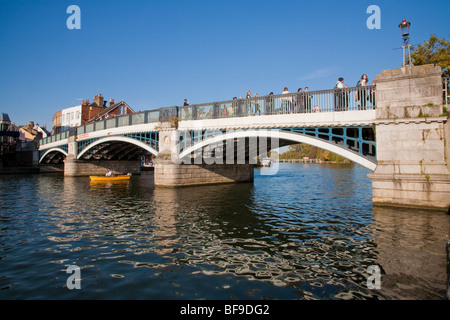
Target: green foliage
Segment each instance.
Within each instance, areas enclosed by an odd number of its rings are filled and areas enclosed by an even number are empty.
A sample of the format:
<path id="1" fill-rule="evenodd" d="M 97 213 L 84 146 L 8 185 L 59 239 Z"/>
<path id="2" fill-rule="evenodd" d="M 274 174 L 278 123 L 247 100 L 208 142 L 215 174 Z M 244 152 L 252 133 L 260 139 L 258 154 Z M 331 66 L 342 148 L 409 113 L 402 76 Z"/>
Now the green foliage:
<path id="1" fill-rule="evenodd" d="M 312 159 L 317 159 L 321 160 L 325 162 L 350 162 L 346 159 L 329 151 L 318 148 L 310 145 L 304 144 L 289 145 L 289 150 L 285 152 L 280 155 L 280 159 L 302 159 L 305 157 Z"/>
<path id="2" fill-rule="evenodd" d="M 172 127 L 177 129 L 178 128 L 178 124 L 179 120 L 177 116 L 172 116 L 169 118 L 169 122 L 171 126 Z"/>
<path id="3" fill-rule="evenodd" d="M 413 47 L 411 54 L 413 65 L 435 64 L 439 66 L 443 69 L 443 76 L 450 76 L 450 42 L 443 38 L 439 39 L 433 33 L 429 40 L 424 42 L 423 44 L 419 44 L 416 49 Z"/>

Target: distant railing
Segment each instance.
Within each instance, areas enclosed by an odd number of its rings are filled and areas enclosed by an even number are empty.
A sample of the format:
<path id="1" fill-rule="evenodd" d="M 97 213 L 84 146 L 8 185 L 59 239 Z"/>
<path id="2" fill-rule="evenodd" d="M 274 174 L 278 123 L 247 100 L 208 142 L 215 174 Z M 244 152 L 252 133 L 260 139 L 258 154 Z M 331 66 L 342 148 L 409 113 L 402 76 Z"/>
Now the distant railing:
<path id="1" fill-rule="evenodd" d="M 49 144 L 50 143 L 55 142 L 66 139 L 70 136 L 70 131 L 64 131 L 64 132 L 57 134 L 52 135 L 45 138 L 40 139 L 39 141 L 39 145 Z"/>
<path id="2" fill-rule="evenodd" d="M 160 110 L 151 110 L 153 111 L 148 111 L 119 116 L 107 119 L 86 124 L 77 128 L 77 135 L 83 134 L 96 131 L 108 129 L 125 126 L 135 125 L 148 123 L 159 122 L 160 120 Z"/>
<path id="3" fill-rule="evenodd" d="M 449 111 L 450 103 L 450 77 L 443 77 L 443 94 L 444 106 L 446 106 L 447 110 L 448 111 Z"/>
<path id="4" fill-rule="evenodd" d="M 359 87 L 337 89 L 263 96 L 246 99 L 240 99 L 179 107 L 171 107 L 119 116 L 86 124 L 73 129 L 40 140 L 39 145 L 43 145 L 65 139 L 74 135 L 79 135 L 102 130 L 126 126 L 149 123 L 171 121 L 175 119 L 180 121 L 252 116 L 309 113 L 363 110 L 372 110 L 376 108 L 375 99 L 375 86 L 363 86 Z"/>
<path id="5" fill-rule="evenodd" d="M 314 159 L 304 158 L 302 159 L 278 159 L 277 162 L 284 163 L 318 163 L 323 162 L 323 161 L 319 159 Z"/>
<path id="6" fill-rule="evenodd" d="M 221 102 L 216 102 L 190 106 L 178 107 L 178 116 L 180 121 L 224 118 L 284 114 L 290 114 L 328 112 L 360 110 L 371 110 L 376 108 L 375 99 L 375 86 L 365 86 L 363 87 L 347 88 L 306 92 L 299 92 L 286 94 L 272 95 L 242 99 L 237 99 Z"/>

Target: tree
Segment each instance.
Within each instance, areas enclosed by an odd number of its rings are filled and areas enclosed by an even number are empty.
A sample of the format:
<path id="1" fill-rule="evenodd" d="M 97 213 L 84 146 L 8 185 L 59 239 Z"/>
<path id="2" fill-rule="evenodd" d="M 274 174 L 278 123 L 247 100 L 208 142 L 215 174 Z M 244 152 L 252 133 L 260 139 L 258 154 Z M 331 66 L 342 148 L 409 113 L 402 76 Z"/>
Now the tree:
<path id="1" fill-rule="evenodd" d="M 302 159 L 305 157 L 312 159 L 316 159 L 324 161 L 339 162 L 350 162 L 344 158 L 329 151 L 325 150 L 306 144 L 295 144 L 289 146 L 289 150 L 283 153 L 278 157 L 281 159 Z"/>
<path id="2" fill-rule="evenodd" d="M 439 66 L 443 69 L 443 76 L 450 76 L 450 42 L 443 38 L 439 39 L 433 33 L 429 40 L 424 42 L 423 44 L 419 44 L 417 48 L 412 48 L 411 56 L 413 60 L 413 65 L 435 64 Z"/>

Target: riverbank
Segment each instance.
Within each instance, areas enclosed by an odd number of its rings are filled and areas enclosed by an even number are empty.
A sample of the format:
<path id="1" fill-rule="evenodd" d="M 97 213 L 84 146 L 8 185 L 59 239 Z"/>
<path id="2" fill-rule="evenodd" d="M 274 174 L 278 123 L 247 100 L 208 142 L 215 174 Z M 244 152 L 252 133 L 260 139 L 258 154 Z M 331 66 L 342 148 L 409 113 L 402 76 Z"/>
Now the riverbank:
<path id="1" fill-rule="evenodd" d="M 36 173 L 40 173 L 40 168 L 38 167 L 6 167 L 8 168 L 4 168 L 0 169 L 0 174 L 25 174 Z"/>
<path id="2" fill-rule="evenodd" d="M 306 158 L 302 159 L 280 159 L 277 161 L 275 162 L 284 163 L 311 163 L 330 164 L 353 164 L 353 163 L 347 160 L 345 161 L 328 161 L 320 159 L 313 159 Z"/>

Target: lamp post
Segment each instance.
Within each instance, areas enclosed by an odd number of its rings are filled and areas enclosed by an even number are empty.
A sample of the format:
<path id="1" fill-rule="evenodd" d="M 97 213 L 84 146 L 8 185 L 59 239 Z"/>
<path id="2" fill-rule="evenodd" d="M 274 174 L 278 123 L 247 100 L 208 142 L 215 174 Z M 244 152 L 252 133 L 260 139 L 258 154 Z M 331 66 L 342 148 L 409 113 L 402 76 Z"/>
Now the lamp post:
<path id="1" fill-rule="evenodd" d="M 411 60 L 410 48 L 411 46 L 409 43 L 409 31 L 411 23 L 404 18 L 403 18 L 402 22 L 399 24 L 399 28 L 400 28 L 402 33 L 404 45 L 402 46 L 403 50 L 403 67 L 407 65 L 410 66 L 412 65 Z M 408 52 L 408 63 L 406 63 L 405 49 L 407 48 Z"/>

